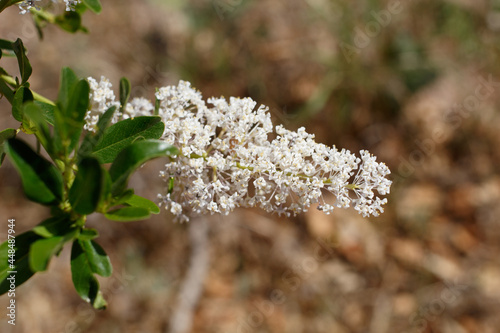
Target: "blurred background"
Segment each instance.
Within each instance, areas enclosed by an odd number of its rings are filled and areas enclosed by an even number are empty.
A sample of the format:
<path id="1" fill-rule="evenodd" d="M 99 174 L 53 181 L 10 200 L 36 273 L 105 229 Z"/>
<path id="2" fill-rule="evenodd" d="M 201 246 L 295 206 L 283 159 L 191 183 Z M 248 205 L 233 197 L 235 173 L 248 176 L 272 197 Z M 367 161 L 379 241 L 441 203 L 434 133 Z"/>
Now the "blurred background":
<path id="1" fill-rule="evenodd" d="M 70 66 L 81 76 L 108 77 L 116 88 L 122 75 L 132 80 L 132 95 L 154 99 L 154 88 L 188 80 L 207 97 L 214 96 L 247 96 L 270 107 L 274 122 L 293 129 L 303 126 L 321 142 L 355 151 L 368 149 L 391 168 L 394 182 L 385 214 L 365 220 L 353 210 L 337 210 L 329 217 L 312 208 L 308 213 L 287 220 L 258 210 L 238 210 L 227 217 L 213 216 L 210 221 L 210 264 L 202 296 L 194 315 L 194 332 L 381 333 L 440 333 L 499 332 L 500 314 L 500 111 L 500 0 L 397 1 L 277 0 L 144 1 L 106 0 L 101 15 L 86 13 L 83 20 L 90 33 L 70 35 L 52 26 L 44 30 L 44 41 L 40 41 L 29 16 L 19 16 L 17 8 L 9 8 L 0 17 L 0 37 L 8 39 L 23 38 L 34 70 L 31 80 L 33 90 L 55 99 L 61 66 Z M 100 280 L 110 308 L 96 312 L 79 298 L 73 288 L 69 267 L 69 247 L 51 262 L 49 272 L 37 275 L 17 290 L 17 326 L 8 325 L 4 314 L 0 324 L 0 332 L 114 332 L 141 333 L 166 332 L 180 286 L 188 266 L 190 250 L 186 224 L 174 224 L 170 215 L 165 212 L 147 221 L 122 224 L 91 216 L 88 224 L 100 230 L 99 242 L 110 255 L 114 268 L 113 277 Z M 6 240 L 7 218 L 16 218 L 16 232 L 27 230 L 49 215 L 47 209 L 24 199 L 19 176 L 8 161 L 0 169 L 0 235 Z M 157 178 L 164 161 L 157 160 L 144 166 L 131 181 L 138 194 L 154 199 L 164 186 Z M 18 127 L 5 100 L 0 100 L 0 128 Z M 9 298 L 0 296 L 0 307 L 5 313 Z M 15 73 L 15 63 L 9 63 L 1 62 Z"/>

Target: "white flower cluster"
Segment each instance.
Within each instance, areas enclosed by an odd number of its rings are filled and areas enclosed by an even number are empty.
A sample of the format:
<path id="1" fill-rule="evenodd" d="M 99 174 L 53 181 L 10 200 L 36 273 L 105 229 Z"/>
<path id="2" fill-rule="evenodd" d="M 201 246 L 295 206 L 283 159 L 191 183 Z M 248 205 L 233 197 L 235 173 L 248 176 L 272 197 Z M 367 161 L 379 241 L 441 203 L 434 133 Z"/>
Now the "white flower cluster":
<path id="1" fill-rule="evenodd" d="M 83 129 L 94 132 L 100 115 L 104 113 L 109 107 L 113 106 L 120 107 L 120 102 L 115 100 L 115 96 L 112 89 L 112 85 L 107 78 L 101 76 L 100 83 L 90 77 L 86 79 L 89 83 L 90 89 L 90 108 L 85 117 L 86 124 L 85 124 Z M 111 122 L 115 123 L 120 119 L 121 113 L 116 111 Z"/>
<path id="2" fill-rule="evenodd" d="M 169 184 L 167 194 L 158 194 L 162 204 L 181 221 L 188 221 L 189 217 L 197 214 L 216 213 L 228 214 L 237 207 L 260 207 L 266 211 L 287 215 L 294 215 L 307 210 L 310 205 L 318 203 L 318 209 L 328 214 L 336 207 L 346 208 L 352 205 L 363 216 L 378 216 L 387 200 L 376 195 L 389 194 L 391 182 L 386 177 L 390 172 L 385 163 L 376 163 L 376 158 L 365 151 L 360 151 L 361 159 L 344 149 L 339 150 L 314 141 L 314 135 L 307 133 L 303 127 L 296 132 L 287 130 L 282 126 L 273 127 L 267 106 L 258 106 L 251 98 L 210 98 L 206 104 L 200 93 L 191 87 L 189 82 L 180 81 L 178 85 L 160 88 L 155 95 L 160 104 L 158 114 L 166 125 L 162 139 L 180 149 L 180 154 L 160 172 L 160 176 Z M 115 103 L 110 83 L 102 77 L 100 83 L 89 77 L 92 90 L 92 108 L 87 118 L 87 128 L 92 129 L 99 114 Z M 137 97 L 125 106 L 122 118 L 126 118 L 153 114 L 154 106 L 150 101 Z M 337 199 L 328 204 L 323 195 L 329 191 Z"/>
<path id="3" fill-rule="evenodd" d="M 31 8 L 40 9 L 38 8 L 40 7 L 36 6 L 36 2 L 40 2 L 42 0 L 25 0 L 18 4 L 20 10 L 20 14 L 26 14 L 30 9 Z M 80 0 L 64 0 L 66 7 L 66 11 L 70 11 L 74 10 L 75 6 L 82 1 Z M 57 0 L 52 0 L 53 2 L 57 2 Z"/>

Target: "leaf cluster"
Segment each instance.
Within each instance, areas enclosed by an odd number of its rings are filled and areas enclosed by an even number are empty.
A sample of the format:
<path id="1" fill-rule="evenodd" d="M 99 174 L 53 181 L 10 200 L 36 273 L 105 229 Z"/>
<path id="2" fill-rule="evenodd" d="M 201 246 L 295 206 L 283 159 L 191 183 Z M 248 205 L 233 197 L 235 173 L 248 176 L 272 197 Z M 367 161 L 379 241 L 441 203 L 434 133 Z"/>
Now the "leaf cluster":
<path id="1" fill-rule="evenodd" d="M 89 108 L 90 87 L 86 79 L 80 79 L 70 68 L 64 68 L 61 73 L 59 93 L 56 101 L 51 101 L 37 94 L 31 89 L 28 81 L 32 71 L 22 40 L 12 42 L 0 40 L 0 48 L 4 54 L 10 53 L 18 59 L 19 76 L 13 78 L 0 68 L 0 93 L 12 104 L 12 115 L 20 124 L 19 128 L 9 128 L 0 132 L 0 166 L 6 155 L 19 173 L 25 195 L 32 201 L 50 207 L 51 217 L 43 221 L 32 229 L 0 244 L 0 294 L 8 292 L 11 284 L 7 279 L 10 271 L 17 271 L 16 286 L 20 285 L 37 273 L 46 270 L 52 257 L 58 255 L 66 243 L 72 243 L 71 254 L 71 269 L 74 286 L 79 295 L 98 309 L 104 308 L 106 304 L 95 275 L 106 277 L 111 275 L 112 267 L 108 256 L 95 240 L 99 235 L 97 230 L 85 226 L 88 214 L 101 213 L 108 219 L 122 222 L 142 220 L 159 213 L 159 208 L 152 201 L 134 194 L 133 189 L 128 188 L 128 181 L 132 173 L 148 160 L 162 156 L 175 156 L 178 150 L 159 139 L 164 131 L 164 124 L 158 116 L 128 119 L 110 124 L 117 107 L 113 106 L 100 116 L 95 132 L 84 133 L 85 118 Z M 130 94 L 130 83 L 124 77 L 120 85 L 120 103 L 125 106 Z M 38 147 L 34 148 L 18 137 L 21 132 L 35 135 Z M 41 154 L 42 147 L 49 159 Z"/>

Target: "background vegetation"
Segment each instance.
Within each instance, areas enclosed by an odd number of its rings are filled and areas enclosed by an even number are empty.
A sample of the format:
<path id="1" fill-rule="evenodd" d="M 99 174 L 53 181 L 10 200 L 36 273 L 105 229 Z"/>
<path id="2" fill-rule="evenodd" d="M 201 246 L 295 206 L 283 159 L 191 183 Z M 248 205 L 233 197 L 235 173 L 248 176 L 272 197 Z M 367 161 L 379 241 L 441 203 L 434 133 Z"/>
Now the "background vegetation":
<path id="1" fill-rule="evenodd" d="M 399 13 L 383 17 L 381 12 L 393 8 L 390 1 L 293 0 L 129 1 L 108 0 L 100 17 L 88 13 L 83 20 L 91 33 L 72 36 L 51 27 L 45 30 L 45 40 L 40 42 L 29 16 L 20 16 L 15 7 L 5 11 L 0 22 L 0 34 L 8 39 L 23 38 L 33 66 L 32 88 L 45 96 L 56 98 L 60 67 L 71 66 L 82 76 L 108 76 L 117 88 L 120 76 L 127 76 L 132 82 L 132 95 L 153 98 L 154 88 L 187 79 L 206 96 L 248 96 L 270 107 L 275 122 L 294 128 L 304 126 L 322 142 L 355 151 L 368 149 L 391 167 L 394 183 L 385 215 L 367 221 L 351 210 L 338 210 L 328 217 L 312 209 L 306 214 L 288 220 L 253 210 L 240 210 L 227 217 L 214 216 L 211 222 L 210 271 L 195 317 L 195 332 L 372 332 L 441 332 L 445 333 L 496 332 L 500 324 L 500 264 L 499 260 L 500 228 L 500 149 L 500 75 L 499 56 L 500 4 L 497 0 L 400 1 Z M 90 217 L 90 225 L 99 225 L 101 244 L 109 254 L 115 270 L 113 276 L 100 282 L 110 305 L 107 311 L 95 312 L 74 293 L 69 270 L 69 248 L 52 262 L 49 272 L 38 275 L 17 290 L 18 324 L 14 327 L 1 320 L 1 332 L 113 332 L 144 333 L 165 331 L 186 268 L 189 249 L 186 225 L 172 223 L 167 213 L 146 221 L 121 225 Z M 46 209 L 28 202 L 23 196 L 20 180 L 9 161 L 0 170 L 0 233 L 7 233 L 7 218 L 17 218 L 17 231 L 24 231 L 48 215 Z M 138 194 L 154 199 L 164 185 L 157 181 L 162 162 L 155 160 L 135 175 L 131 183 Z M 6 101 L 0 100 L 2 128 L 16 125 Z M 2 297 L 0 308 L 7 307 L 8 298 Z"/>

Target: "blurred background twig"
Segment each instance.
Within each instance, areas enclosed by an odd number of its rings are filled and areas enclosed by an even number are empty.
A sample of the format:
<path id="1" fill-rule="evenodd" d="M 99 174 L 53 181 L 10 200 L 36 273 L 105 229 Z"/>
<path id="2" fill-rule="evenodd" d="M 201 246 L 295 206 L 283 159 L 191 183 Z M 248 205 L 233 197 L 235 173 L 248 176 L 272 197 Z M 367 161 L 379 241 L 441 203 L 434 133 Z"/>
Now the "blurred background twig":
<path id="1" fill-rule="evenodd" d="M 193 325 L 194 312 L 197 307 L 203 288 L 210 260 L 208 236 L 210 222 L 208 218 L 201 216 L 190 221 L 189 226 L 189 238 L 191 250 L 189 266 L 179 291 L 177 303 L 170 319 L 170 324 L 168 333 L 183 333 L 190 332 Z"/>

